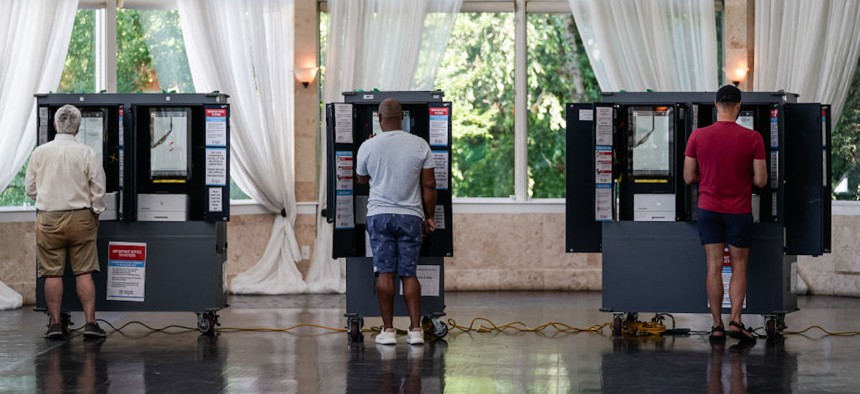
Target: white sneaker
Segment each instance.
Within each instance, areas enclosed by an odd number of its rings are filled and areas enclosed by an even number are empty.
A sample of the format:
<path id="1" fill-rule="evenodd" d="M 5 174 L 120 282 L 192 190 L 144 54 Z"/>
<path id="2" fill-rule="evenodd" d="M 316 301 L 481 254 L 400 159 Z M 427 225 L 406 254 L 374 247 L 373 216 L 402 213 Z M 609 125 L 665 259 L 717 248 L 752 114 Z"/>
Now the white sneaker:
<path id="1" fill-rule="evenodd" d="M 385 329 L 379 333 L 376 337 L 375 341 L 377 344 L 390 345 L 396 345 L 396 331 L 393 327 L 389 329 Z"/>
<path id="2" fill-rule="evenodd" d="M 418 327 L 410 330 L 407 335 L 407 343 L 414 345 L 424 345 L 424 333 L 422 328 Z"/>

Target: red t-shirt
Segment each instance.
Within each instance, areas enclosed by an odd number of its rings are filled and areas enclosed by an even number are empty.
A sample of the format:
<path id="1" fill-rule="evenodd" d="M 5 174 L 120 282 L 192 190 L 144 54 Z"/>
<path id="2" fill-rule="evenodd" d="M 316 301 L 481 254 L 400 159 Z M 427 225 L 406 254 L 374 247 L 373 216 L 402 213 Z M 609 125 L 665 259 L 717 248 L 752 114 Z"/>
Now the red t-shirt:
<path id="1" fill-rule="evenodd" d="M 740 214 L 752 212 L 751 197 L 753 174 L 753 160 L 765 160 L 763 137 L 758 133 L 730 121 L 720 121 L 710 126 L 694 130 L 687 143 L 685 155 L 696 159 L 700 176 L 698 207 L 704 209 L 721 213 Z"/>

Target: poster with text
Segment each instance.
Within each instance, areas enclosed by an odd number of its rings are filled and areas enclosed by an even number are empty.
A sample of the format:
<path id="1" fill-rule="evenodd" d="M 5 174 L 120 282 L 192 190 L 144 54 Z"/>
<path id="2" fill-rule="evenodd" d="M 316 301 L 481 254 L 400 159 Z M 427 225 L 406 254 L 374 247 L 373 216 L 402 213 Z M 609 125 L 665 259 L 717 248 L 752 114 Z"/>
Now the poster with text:
<path id="1" fill-rule="evenodd" d="M 227 108 L 208 108 L 205 110 L 206 114 L 206 120 L 205 124 L 206 140 L 205 144 L 208 146 L 227 146 Z"/>
<path id="2" fill-rule="evenodd" d="M 106 300 L 143 302 L 145 298 L 146 254 L 146 243 L 122 242 L 110 242 L 108 252 L 107 281 Z"/>
<path id="3" fill-rule="evenodd" d="M 429 144 L 432 146 L 447 146 L 448 142 L 449 108 L 445 107 L 434 107 L 429 109 Z"/>
<path id="4" fill-rule="evenodd" d="M 436 188 L 442 190 L 448 189 L 448 182 L 449 178 L 448 167 L 449 169 L 448 163 L 449 153 L 446 151 L 432 151 L 432 157 L 434 165 L 434 170 L 436 182 Z"/>
<path id="5" fill-rule="evenodd" d="M 353 143 L 353 112 L 351 104 L 335 103 L 334 108 L 335 134 L 335 143 Z"/>

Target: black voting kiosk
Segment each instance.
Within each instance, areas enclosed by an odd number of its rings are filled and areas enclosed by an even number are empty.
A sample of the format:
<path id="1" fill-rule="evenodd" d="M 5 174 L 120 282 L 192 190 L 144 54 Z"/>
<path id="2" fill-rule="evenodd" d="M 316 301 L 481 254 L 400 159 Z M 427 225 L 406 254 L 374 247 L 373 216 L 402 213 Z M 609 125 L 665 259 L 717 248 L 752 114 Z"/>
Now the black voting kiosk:
<path id="1" fill-rule="evenodd" d="M 42 144 L 54 139 L 53 116 L 61 106 L 68 104 L 78 107 L 82 114 L 81 128 L 76 138 L 91 147 L 102 157 L 107 183 L 106 210 L 100 217 L 97 244 L 101 272 L 94 273 L 97 311 L 190 311 L 198 314 L 198 330 L 211 336 L 218 321 L 217 311 L 227 306 L 225 275 L 227 228 L 229 217 L 229 107 L 226 94 L 207 94 L 53 94 L 37 95 L 38 143 Z M 75 290 L 75 279 L 68 264 L 64 276 L 63 311 L 82 310 Z M 37 310 L 45 310 L 44 279 L 37 278 Z M 63 325 L 69 325 L 68 314 L 63 313 Z"/>
<path id="2" fill-rule="evenodd" d="M 375 293 L 375 278 L 366 227 L 367 200 L 370 187 L 358 183 L 355 178 L 354 161 L 361 143 L 380 131 L 377 112 L 379 104 L 386 99 L 391 98 L 399 101 L 404 109 L 403 130 L 421 137 L 428 141 L 434 157 L 438 199 L 435 214 L 437 229 L 423 240 L 417 275 L 422 287 L 421 308 L 425 330 L 440 338 L 447 334 L 447 326 L 437 318 L 444 316 L 444 256 L 451 256 L 453 251 L 450 171 L 451 167 L 451 103 L 443 101 L 444 93 L 440 91 L 425 91 L 359 92 L 344 92 L 344 103 L 326 103 L 327 145 L 327 220 L 334 225 L 332 258 L 346 257 L 346 312 L 350 341 L 362 341 L 363 316 L 380 316 Z M 399 278 L 395 278 L 395 316 L 407 316 Z"/>
<path id="3" fill-rule="evenodd" d="M 716 122 L 715 93 L 697 92 L 605 93 L 598 104 L 567 104 L 567 154 L 566 251 L 571 252 L 603 252 L 603 292 L 601 310 L 614 313 L 613 334 L 620 334 L 625 324 L 621 317 L 627 312 L 627 321 L 635 321 L 639 312 L 709 313 L 705 284 L 706 261 L 696 225 L 697 189 L 684 183 L 683 166 L 686 143 L 693 130 Z M 791 292 L 796 273 L 796 255 L 817 256 L 830 251 L 830 107 L 816 103 L 796 103 L 797 95 L 781 92 L 743 92 L 738 123 L 761 134 L 765 145 L 769 182 L 764 189 L 753 188 L 752 198 L 754 226 L 748 266 L 748 285 L 744 313 L 764 315 L 767 335 L 776 336 L 785 328 L 784 315 L 797 310 L 797 297 Z M 727 284 L 730 266 L 726 263 L 723 268 L 724 288 Z M 722 304 L 724 313 L 729 313 L 727 290 Z"/>

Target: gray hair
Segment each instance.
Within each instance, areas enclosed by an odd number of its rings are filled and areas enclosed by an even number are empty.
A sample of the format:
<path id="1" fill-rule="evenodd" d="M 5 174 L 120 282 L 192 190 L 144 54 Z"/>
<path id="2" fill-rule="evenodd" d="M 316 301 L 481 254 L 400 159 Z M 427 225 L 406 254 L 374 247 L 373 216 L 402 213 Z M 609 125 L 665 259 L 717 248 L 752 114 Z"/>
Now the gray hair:
<path id="1" fill-rule="evenodd" d="M 54 118 L 54 125 L 58 134 L 65 134 L 76 135 L 80 126 L 81 120 L 81 113 L 78 108 L 72 105 L 65 105 L 56 111 Z"/>

